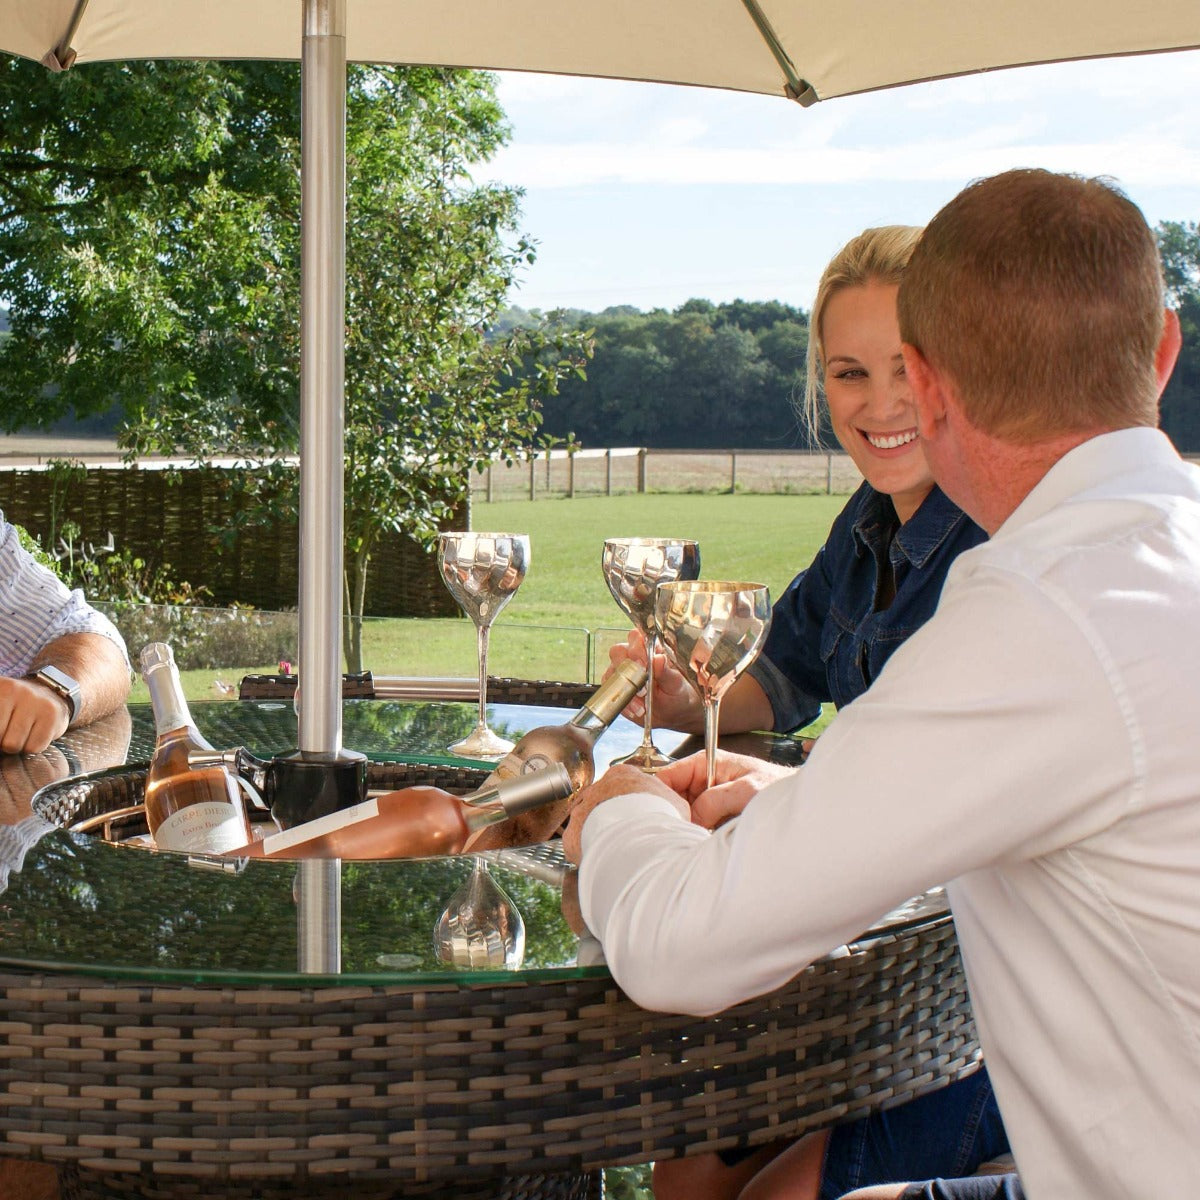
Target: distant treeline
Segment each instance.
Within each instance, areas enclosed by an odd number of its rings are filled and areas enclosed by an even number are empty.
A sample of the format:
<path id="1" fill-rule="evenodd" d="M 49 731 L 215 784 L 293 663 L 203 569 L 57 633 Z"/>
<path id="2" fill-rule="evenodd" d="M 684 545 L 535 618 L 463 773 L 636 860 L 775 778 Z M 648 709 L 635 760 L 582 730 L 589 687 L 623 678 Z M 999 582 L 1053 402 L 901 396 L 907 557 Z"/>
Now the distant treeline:
<path id="1" fill-rule="evenodd" d="M 544 405 L 544 432 L 562 438 L 572 435 L 585 446 L 643 445 L 654 448 L 795 448 L 809 445 L 792 399 L 802 397 L 808 334 L 807 313 L 783 303 L 735 301 L 721 305 L 694 298 L 671 312 L 659 309 L 647 312 L 621 305 L 597 314 L 573 311 L 558 314 L 565 324 L 593 330 L 596 349 L 585 380 L 570 377 Z M 504 325 L 534 320 L 537 316 L 515 308 L 504 313 Z"/>
<path id="2" fill-rule="evenodd" d="M 586 447 L 642 445 L 655 449 L 806 449 L 810 444 L 794 403 L 802 397 L 809 314 L 783 303 L 736 301 L 722 305 L 694 298 L 673 311 L 660 309 L 644 312 L 630 306 L 611 307 L 597 314 L 570 309 L 555 315 L 568 326 L 594 330 L 595 352 L 584 380 L 570 377 L 544 407 L 544 432 L 563 439 L 571 435 Z M 1192 222 L 1161 222 L 1156 231 L 1162 252 L 1169 302 L 1180 314 L 1184 341 L 1182 354 L 1162 400 L 1161 425 L 1182 453 L 1200 453 L 1200 229 Z M 501 327 L 539 320 L 541 315 L 513 307 L 503 313 Z M 822 442 L 832 444 L 827 430 Z"/>

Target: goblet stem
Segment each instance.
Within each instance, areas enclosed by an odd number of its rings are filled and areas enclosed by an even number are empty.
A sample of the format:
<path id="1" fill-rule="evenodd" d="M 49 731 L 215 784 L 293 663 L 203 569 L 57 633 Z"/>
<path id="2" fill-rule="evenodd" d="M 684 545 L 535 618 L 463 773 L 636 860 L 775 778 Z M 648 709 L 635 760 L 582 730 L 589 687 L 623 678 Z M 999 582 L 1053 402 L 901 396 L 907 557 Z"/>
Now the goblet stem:
<path id="1" fill-rule="evenodd" d="M 490 632 L 490 622 L 485 622 L 477 625 L 478 668 L 479 676 L 478 718 L 477 730 L 481 733 L 487 731 L 486 712 L 488 669 L 488 652 Z"/>
<path id="2" fill-rule="evenodd" d="M 716 770 L 715 756 L 717 752 L 720 698 L 704 698 L 705 722 L 706 784 L 706 789 L 714 786 Z"/>
<path id="3" fill-rule="evenodd" d="M 647 632 L 645 639 L 648 673 L 645 687 L 644 728 L 641 749 L 648 760 L 658 755 L 653 743 L 652 733 L 653 727 L 652 710 L 654 686 L 653 667 L 657 641 L 657 632 Z"/>

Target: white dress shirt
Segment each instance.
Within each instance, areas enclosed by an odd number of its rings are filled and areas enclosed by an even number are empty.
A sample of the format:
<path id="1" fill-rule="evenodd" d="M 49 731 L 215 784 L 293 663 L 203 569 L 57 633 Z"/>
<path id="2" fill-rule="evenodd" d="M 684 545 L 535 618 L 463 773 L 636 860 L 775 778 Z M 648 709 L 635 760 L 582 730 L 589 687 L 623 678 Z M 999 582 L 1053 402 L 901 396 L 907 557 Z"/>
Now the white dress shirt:
<path id="1" fill-rule="evenodd" d="M 802 770 L 762 791 L 739 818 L 712 834 L 683 822 L 665 802 L 649 796 L 619 797 L 597 808 L 584 827 L 581 896 L 584 918 L 603 945 L 614 976 L 634 999 L 648 1008 L 707 1013 L 780 986 L 811 960 L 852 938 L 890 908 L 928 887 L 947 882 L 985 1053 L 1026 1192 L 1034 1200 L 1123 1200 L 1188 1196 L 1200 1185 L 1200 472 L 1184 463 L 1159 431 L 1138 428 L 1094 438 L 1059 461 L 988 543 L 962 554 L 951 568 L 936 615 L 898 650 L 872 688 L 838 714 Z"/>
<path id="2" fill-rule="evenodd" d="M 35 659 L 48 643 L 68 634 L 93 633 L 109 638 L 127 658 L 124 641 L 109 619 L 88 605 L 80 589 L 70 590 L 50 571 L 38 563 L 20 544 L 16 530 L 0 515 L 0 676 L 21 677 L 30 672 Z"/>

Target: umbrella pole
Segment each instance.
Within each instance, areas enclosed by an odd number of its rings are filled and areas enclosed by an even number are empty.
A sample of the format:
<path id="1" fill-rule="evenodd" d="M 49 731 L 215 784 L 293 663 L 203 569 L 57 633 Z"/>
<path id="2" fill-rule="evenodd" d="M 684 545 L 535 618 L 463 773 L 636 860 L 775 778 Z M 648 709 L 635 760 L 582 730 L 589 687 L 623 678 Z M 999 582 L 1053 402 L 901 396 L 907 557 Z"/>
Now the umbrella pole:
<path id="1" fill-rule="evenodd" d="M 343 573 L 345 250 L 345 126 L 346 98 L 345 0 L 303 0 L 301 221 L 302 225 L 299 654 L 303 692 L 299 716 L 299 751 L 304 759 L 333 764 L 342 753 L 341 642 Z M 333 973 L 340 969 L 340 862 L 336 860 L 302 861 L 298 881 L 298 966 L 304 972 Z"/>

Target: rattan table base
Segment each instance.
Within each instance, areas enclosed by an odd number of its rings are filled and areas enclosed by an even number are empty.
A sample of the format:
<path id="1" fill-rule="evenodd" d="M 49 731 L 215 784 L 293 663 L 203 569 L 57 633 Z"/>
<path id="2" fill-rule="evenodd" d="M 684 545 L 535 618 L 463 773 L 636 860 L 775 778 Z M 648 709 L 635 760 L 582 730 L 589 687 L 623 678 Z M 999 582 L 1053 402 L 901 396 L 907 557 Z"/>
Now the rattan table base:
<path id="1" fill-rule="evenodd" d="M 207 1194 L 231 1196 L 235 1186 L 272 1190 L 344 1180 L 388 1186 L 493 1179 L 530 1169 L 574 1173 L 671 1156 L 703 1143 L 714 1149 L 790 1136 L 923 1094 L 975 1070 L 977 1048 L 952 922 L 946 917 L 816 963 L 785 988 L 707 1019 L 649 1013 L 630 1002 L 610 980 L 586 979 L 494 986 L 297 988 L 139 985 L 47 974 L 0 973 L 0 1138 L 7 1150 L 106 1175 L 152 1175 L 167 1196 L 172 1184 L 208 1187 Z"/>

